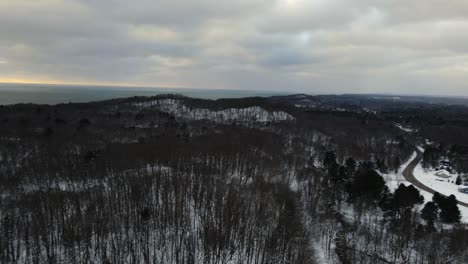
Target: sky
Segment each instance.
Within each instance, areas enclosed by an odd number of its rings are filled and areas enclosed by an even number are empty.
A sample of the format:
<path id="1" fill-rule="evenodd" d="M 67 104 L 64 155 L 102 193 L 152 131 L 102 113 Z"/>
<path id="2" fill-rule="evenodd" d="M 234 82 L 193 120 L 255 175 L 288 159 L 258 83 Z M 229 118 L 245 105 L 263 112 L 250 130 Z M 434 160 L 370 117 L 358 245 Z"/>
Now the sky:
<path id="1" fill-rule="evenodd" d="M 388 93 L 454 95 L 468 96 L 468 0 L 231 0 L 133 0 L 0 0 L 0 82 L 18 82 L 173 87 L 254 90 L 270 90 L 286 92 L 329 93 Z"/>

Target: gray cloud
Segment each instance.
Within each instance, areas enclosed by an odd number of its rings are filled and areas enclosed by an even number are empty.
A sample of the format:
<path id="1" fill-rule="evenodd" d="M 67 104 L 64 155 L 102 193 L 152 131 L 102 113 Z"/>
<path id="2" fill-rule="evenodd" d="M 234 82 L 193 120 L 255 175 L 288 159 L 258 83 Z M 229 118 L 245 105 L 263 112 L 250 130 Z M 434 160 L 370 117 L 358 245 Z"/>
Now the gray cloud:
<path id="1" fill-rule="evenodd" d="M 79 83 L 106 83 L 132 85 L 246 89 L 265 89 L 312 93 L 381 92 L 467 95 L 468 71 L 468 28 L 468 2 L 460 0 L 449 1 L 385 0 L 246 0 L 232 1 L 210 0 L 189 1 L 149 0 L 130 1 L 122 0 L 6 0 L 0 2 L 0 81 L 16 80 Z"/>

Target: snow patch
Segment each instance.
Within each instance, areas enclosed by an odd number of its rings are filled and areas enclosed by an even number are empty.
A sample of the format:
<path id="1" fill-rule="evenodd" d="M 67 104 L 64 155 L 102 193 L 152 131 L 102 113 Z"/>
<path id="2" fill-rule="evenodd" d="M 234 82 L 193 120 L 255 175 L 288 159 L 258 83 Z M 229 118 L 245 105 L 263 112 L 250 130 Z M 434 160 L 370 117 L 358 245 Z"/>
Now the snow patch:
<path id="1" fill-rule="evenodd" d="M 417 146 L 417 149 L 422 153 L 426 152 L 425 151 L 425 149 L 423 147 L 419 146 Z"/>
<path id="2" fill-rule="evenodd" d="M 396 127 L 408 133 L 412 133 L 417 131 L 417 130 L 407 127 L 401 126 L 403 125 L 396 123 L 398 124 L 395 124 Z"/>
<path id="3" fill-rule="evenodd" d="M 312 244 L 315 254 L 315 256 L 317 263 L 326 264 L 331 264 L 330 260 L 327 255 L 326 252 L 326 250 L 321 243 L 316 242 Z"/>

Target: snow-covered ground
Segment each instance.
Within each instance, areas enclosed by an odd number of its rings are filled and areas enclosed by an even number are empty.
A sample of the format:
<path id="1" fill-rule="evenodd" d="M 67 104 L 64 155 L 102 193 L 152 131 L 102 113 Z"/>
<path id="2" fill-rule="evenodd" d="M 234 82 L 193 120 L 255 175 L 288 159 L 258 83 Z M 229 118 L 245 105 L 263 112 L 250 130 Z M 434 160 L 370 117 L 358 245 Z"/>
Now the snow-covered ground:
<path id="1" fill-rule="evenodd" d="M 163 112 L 171 114 L 179 118 L 194 120 L 209 120 L 222 123 L 229 123 L 237 121 L 240 122 L 274 122 L 290 120 L 294 120 L 294 117 L 285 112 L 279 111 L 268 111 L 258 106 L 243 108 L 231 108 L 217 111 L 201 108 L 192 108 L 185 105 L 182 100 L 170 99 L 158 99 L 134 104 L 134 106 L 145 108 L 154 107 Z"/>
<path id="2" fill-rule="evenodd" d="M 452 195 L 452 194 L 456 196 L 457 200 L 468 203 L 468 194 L 465 194 L 458 191 L 459 186 L 455 184 L 456 179 L 459 174 L 452 174 L 444 170 L 440 172 L 442 172 L 449 176 L 448 178 L 442 178 L 435 175 L 437 171 L 429 170 L 425 170 L 420 163 L 416 167 L 414 171 L 414 175 L 416 179 L 425 185 L 446 196 Z"/>
<path id="3" fill-rule="evenodd" d="M 397 189 L 399 185 L 403 183 L 407 186 L 411 184 L 405 178 L 402 173 L 403 171 L 409 164 L 414 158 L 416 158 L 417 154 L 415 151 L 410 158 L 404 163 L 396 173 L 381 174 L 385 181 L 390 191 L 393 192 Z M 432 195 L 431 198 L 432 200 Z"/>
<path id="4" fill-rule="evenodd" d="M 322 243 L 317 242 L 313 243 L 313 248 L 315 253 L 316 261 L 318 261 L 318 263 L 325 264 L 331 264 L 332 262 L 332 260 L 328 257 L 326 252 L 325 245 L 323 245 L 323 243 Z"/>
<path id="5" fill-rule="evenodd" d="M 424 153 L 425 149 L 423 147 L 419 146 L 417 146 L 418 150 L 422 153 Z"/>
<path id="6" fill-rule="evenodd" d="M 429 140 L 430 139 L 425 139 L 425 144 L 429 146 L 435 145 L 433 144 L 435 143 Z"/>
<path id="7" fill-rule="evenodd" d="M 400 124 L 396 123 L 398 124 L 395 124 L 396 127 L 404 131 L 409 133 L 416 132 L 416 130 L 414 129 L 412 129 L 408 127 L 404 127 Z"/>
<path id="8" fill-rule="evenodd" d="M 421 166 L 421 164 L 418 164 L 414 171 L 414 175 L 419 181 L 442 194 L 447 195 L 454 194 L 459 201 L 468 202 L 468 194 L 458 193 L 458 186 L 452 183 L 436 181 L 434 178 L 439 178 L 434 175 L 434 172 L 424 172 L 424 170 Z M 394 173 L 385 174 L 381 174 L 385 181 L 390 191 L 394 192 L 399 185 L 403 184 L 407 186 L 412 184 L 406 180 L 402 173 L 403 171 L 409 164 L 417 155 L 415 151 L 410 158 L 401 166 L 398 172 Z M 468 208 L 458 205 L 462 217 L 461 221 L 468 224 Z M 433 194 L 420 189 L 419 190 L 424 199 L 424 203 L 432 201 Z M 454 176 L 453 180 L 455 183 L 456 176 Z M 422 209 L 423 205 L 421 205 L 418 210 Z"/>

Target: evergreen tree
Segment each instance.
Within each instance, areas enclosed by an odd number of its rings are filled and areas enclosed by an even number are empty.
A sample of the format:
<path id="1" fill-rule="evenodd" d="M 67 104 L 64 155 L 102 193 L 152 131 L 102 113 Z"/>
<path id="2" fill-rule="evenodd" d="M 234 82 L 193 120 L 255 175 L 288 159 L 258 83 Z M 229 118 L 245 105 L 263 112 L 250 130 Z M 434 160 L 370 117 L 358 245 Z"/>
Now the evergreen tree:
<path id="1" fill-rule="evenodd" d="M 362 202 L 371 203 L 378 203 L 384 196 L 388 189 L 382 176 L 375 171 L 363 168 L 360 168 L 355 174 L 352 181 L 349 184 L 347 190 L 351 201 L 361 200 Z"/>
<path id="2" fill-rule="evenodd" d="M 440 207 L 442 207 L 444 203 L 445 199 L 444 198 L 440 193 L 436 192 L 433 195 L 432 201 L 437 205 Z"/>
<path id="3" fill-rule="evenodd" d="M 357 165 L 356 161 L 351 157 L 349 157 L 346 161 L 345 163 L 346 167 L 347 170 L 349 175 L 353 175 L 351 174 L 355 173 Z"/>
<path id="4" fill-rule="evenodd" d="M 440 194 L 436 192 L 433 197 L 433 201 L 440 209 L 439 217 L 441 221 L 445 222 L 446 223 L 456 223 L 460 222 L 461 216 L 461 214 L 458 208 L 457 203 L 458 203 L 456 197 L 453 195 L 448 196 L 450 197 L 445 197 Z"/>
<path id="5" fill-rule="evenodd" d="M 338 173 L 338 178 L 340 182 L 344 182 L 346 181 L 348 177 L 348 173 L 347 172 L 346 167 L 342 166 L 340 166 Z"/>
<path id="6" fill-rule="evenodd" d="M 387 165 L 385 164 L 385 160 L 377 159 L 376 163 L 377 167 L 378 168 L 380 172 L 385 173 L 387 172 Z"/>
<path id="7" fill-rule="evenodd" d="M 457 176 L 456 180 L 455 184 L 456 182 L 456 185 L 461 185 L 462 183 L 461 177 L 459 176 Z"/>
<path id="8" fill-rule="evenodd" d="M 427 168 L 436 167 L 441 155 L 441 149 L 439 148 L 429 147 L 424 151 L 423 156 L 422 164 L 424 168 Z"/>
<path id="9" fill-rule="evenodd" d="M 437 219 L 438 215 L 439 208 L 438 207 L 434 202 L 427 202 L 421 212 L 421 217 L 426 221 L 429 223 L 432 223 Z"/>
<path id="10" fill-rule="evenodd" d="M 450 197 L 445 198 L 445 201 L 441 207 L 440 217 L 442 222 L 449 223 L 456 223 L 460 222 L 461 216 L 461 214 L 457 205 L 457 200 L 455 196 L 453 195 L 448 196 Z"/>
<path id="11" fill-rule="evenodd" d="M 336 154 L 333 152 L 327 152 L 326 151 L 325 156 L 323 163 L 324 167 L 328 170 L 336 166 L 337 162 L 336 161 Z"/>
<path id="12" fill-rule="evenodd" d="M 393 198 L 395 209 L 402 209 L 412 207 L 416 204 L 422 204 L 424 201 L 424 199 L 418 190 L 412 185 L 409 185 L 407 188 L 404 184 L 400 184 L 395 193 Z"/>

